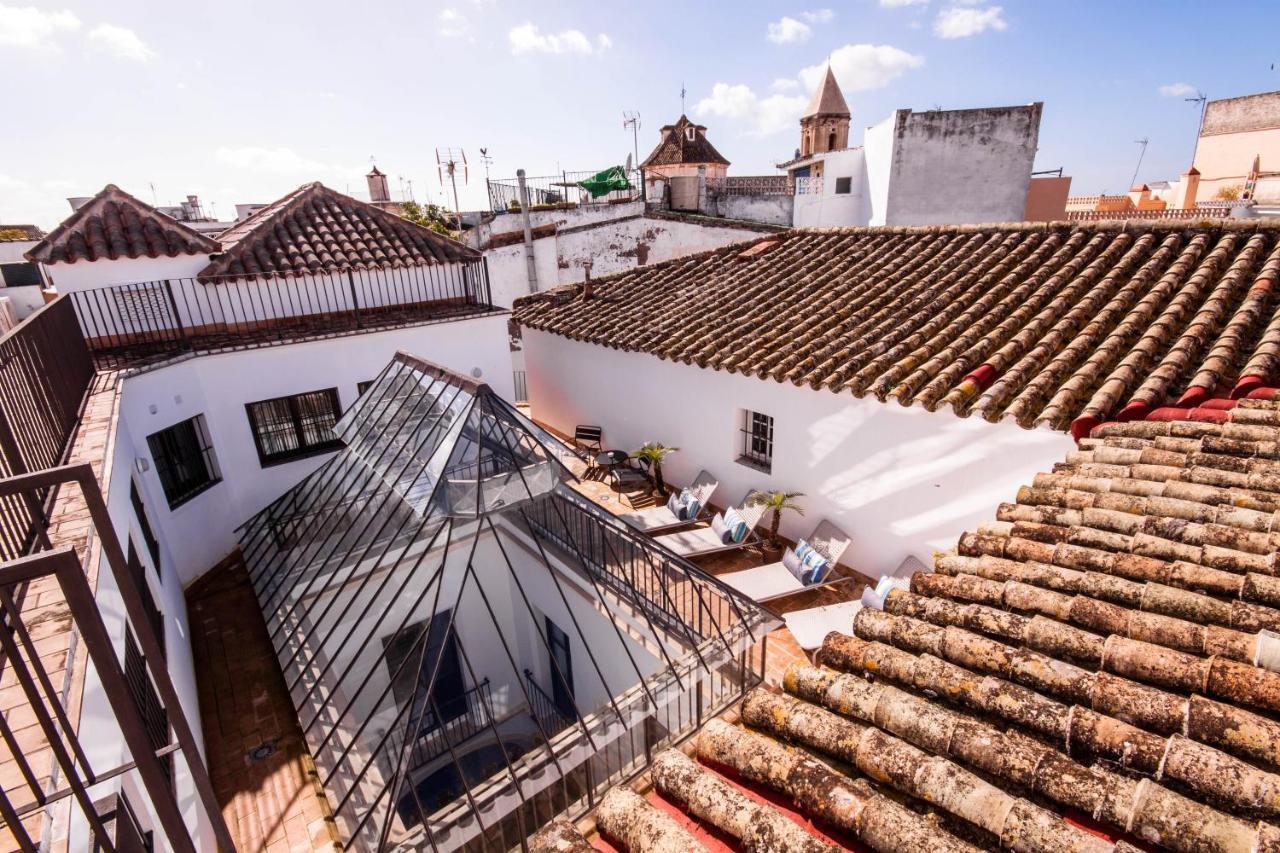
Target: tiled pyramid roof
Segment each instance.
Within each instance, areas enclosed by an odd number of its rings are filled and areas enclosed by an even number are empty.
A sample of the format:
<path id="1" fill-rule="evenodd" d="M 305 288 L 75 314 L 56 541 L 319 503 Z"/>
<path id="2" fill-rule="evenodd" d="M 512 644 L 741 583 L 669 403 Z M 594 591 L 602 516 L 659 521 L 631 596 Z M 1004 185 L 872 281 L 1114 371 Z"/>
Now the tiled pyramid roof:
<path id="1" fill-rule="evenodd" d="M 961 537 L 957 550 L 935 556 L 935 567 L 862 607 L 849 622 L 828 634 L 812 665 L 802 660 L 789 666 L 778 691 L 757 687 L 740 705 L 740 726 L 713 719 L 696 738 L 693 759 L 672 751 L 654 759 L 652 799 L 614 798 L 615 809 L 597 811 L 597 825 L 612 839 L 689 835 L 689 823 L 650 802 L 675 803 L 697 822 L 741 841 L 744 849 L 828 850 L 832 839 L 845 849 L 908 850 L 1024 849 L 1133 853 L 1140 849 L 1251 851 L 1280 850 L 1280 633 L 1280 389 L 1268 389 L 1202 418 L 1103 424 L 1050 473 L 1041 474 L 998 510 L 997 520 Z"/>
<path id="2" fill-rule="evenodd" d="M 823 79 L 814 93 L 808 106 L 803 114 L 804 118 L 822 115 L 841 117 L 850 117 L 850 111 L 829 64 Z"/>
<path id="3" fill-rule="evenodd" d="M 200 273 L 201 279 L 215 276 L 302 275 L 321 272 L 430 265 L 476 259 L 480 254 L 467 246 L 403 218 L 314 182 L 303 186 L 219 235 L 225 251 Z"/>
<path id="4" fill-rule="evenodd" d="M 705 127 L 693 124 L 685 115 L 681 115 L 676 124 L 661 128 L 662 138 L 660 142 L 642 164 L 644 168 L 684 164 L 721 164 L 726 166 L 731 165 L 705 137 Z M 694 140 L 687 139 L 686 129 L 691 127 L 695 128 Z"/>
<path id="5" fill-rule="evenodd" d="M 125 192 L 112 183 L 75 212 L 25 254 L 28 259 L 45 263 L 108 260 L 131 258 L 206 254 L 218 251 L 218 242 L 159 212 L 155 208 Z"/>
<path id="6" fill-rule="evenodd" d="M 935 409 L 1087 433 L 1090 426 L 1113 417 L 1134 418 L 1174 401 L 1189 407 L 1210 396 L 1280 381 L 1280 223 L 1252 222 L 1191 225 L 1148 222 L 797 230 L 595 280 L 593 298 L 583 299 L 580 285 L 518 299 L 514 316 L 522 325 L 586 342 L 730 372 Z"/>

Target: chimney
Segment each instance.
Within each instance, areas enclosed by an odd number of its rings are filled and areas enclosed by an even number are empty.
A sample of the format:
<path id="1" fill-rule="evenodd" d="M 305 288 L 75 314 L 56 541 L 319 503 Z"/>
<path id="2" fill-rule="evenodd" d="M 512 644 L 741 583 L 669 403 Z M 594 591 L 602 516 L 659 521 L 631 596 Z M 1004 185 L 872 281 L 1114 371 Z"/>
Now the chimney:
<path id="1" fill-rule="evenodd" d="M 70 205 L 73 212 L 77 211 L 87 203 L 92 200 L 92 197 L 69 197 L 67 200 Z"/>
<path id="2" fill-rule="evenodd" d="M 584 300 L 593 298 L 594 286 L 591 276 L 592 262 L 588 261 L 584 263 L 585 276 L 582 294 Z"/>
<path id="3" fill-rule="evenodd" d="M 385 174 L 380 172 L 375 166 L 366 176 L 370 200 L 373 204 L 389 202 L 390 200 L 388 182 Z"/>

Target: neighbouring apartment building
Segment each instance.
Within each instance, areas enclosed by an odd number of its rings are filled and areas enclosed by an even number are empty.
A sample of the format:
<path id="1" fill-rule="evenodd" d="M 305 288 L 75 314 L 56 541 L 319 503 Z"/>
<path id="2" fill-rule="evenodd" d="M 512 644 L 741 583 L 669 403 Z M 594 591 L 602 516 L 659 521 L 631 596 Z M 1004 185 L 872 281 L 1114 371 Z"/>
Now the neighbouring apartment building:
<path id="1" fill-rule="evenodd" d="M 801 143 L 794 158 L 778 165 L 795 182 L 794 225 L 798 227 L 872 225 L 972 224 L 1022 221 L 1027 210 L 1042 109 L 1040 102 L 1028 106 L 918 112 L 902 108 L 880 123 L 866 128 L 862 146 L 850 147 L 850 111 L 830 67 L 800 121 Z M 1042 216 L 1050 216 L 1039 199 L 1033 206 Z"/>
<path id="2" fill-rule="evenodd" d="M 12 225 L 0 223 L 0 288 L 0 294 L 7 302 L 5 328 L 11 327 L 13 323 L 26 317 L 43 303 L 42 291 L 44 286 L 44 279 L 39 264 L 26 259 L 25 254 L 44 237 L 44 231 L 33 225 Z"/>

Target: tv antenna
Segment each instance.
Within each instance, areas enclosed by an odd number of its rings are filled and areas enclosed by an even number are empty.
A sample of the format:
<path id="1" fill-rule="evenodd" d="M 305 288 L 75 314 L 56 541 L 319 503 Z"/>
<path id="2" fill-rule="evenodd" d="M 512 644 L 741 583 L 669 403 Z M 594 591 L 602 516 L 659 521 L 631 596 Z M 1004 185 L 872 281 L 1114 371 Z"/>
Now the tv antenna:
<path id="1" fill-rule="evenodd" d="M 485 170 L 486 187 L 488 186 L 489 180 L 489 168 L 494 159 L 488 152 L 488 147 L 483 147 L 478 150 L 480 150 L 480 158 Z"/>
<path id="2" fill-rule="evenodd" d="M 1204 118 L 1207 105 L 1207 95 L 1201 91 L 1197 91 L 1197 96 L 1185 98 L 1185 101 L 1191 103 L 1198 103 L 1200 106 L 1200 117 L 1195 146 L 1193 150 L 1192 166 L 1194 166 L 1195 157 L 1198 153 L 1198 147 L 1199 139 L 1203 131 Z"/>
<path id="3" fill-rule="evenodd" d="M 1128 187 L 1132 188 L 1137 186 L 1137 180 L 1141 164 L 1149 143 L 1149 139 L 1145 137 L 1134 142 L 1140 146 L 1140 152 L 1133 176 Z"/>
<path id="4" fill-rule="evenodd" d="M 457 187 L 457 174 L 461 170 L 464 187 L 467 183 L 469 176 L 468 166 L 465 151 L 460 148 L 444 148 L 436 147 L 436 155 L 440 185 L 444 187 L 446 174 L 449 180 L 453 192 L 455 212 L 459 229 L 461 224 L 460 208 Z"/>
<path id="5" fill-rule="evenodd" d="M 631 128 L 633 132 L 633 145 L 635 157 L 634 163 L 638 164 L 638 130 L 641 124 L 641 119 L 639 111 L 624 111 L 624 120 L 623 124 L 624 128 Z"/>

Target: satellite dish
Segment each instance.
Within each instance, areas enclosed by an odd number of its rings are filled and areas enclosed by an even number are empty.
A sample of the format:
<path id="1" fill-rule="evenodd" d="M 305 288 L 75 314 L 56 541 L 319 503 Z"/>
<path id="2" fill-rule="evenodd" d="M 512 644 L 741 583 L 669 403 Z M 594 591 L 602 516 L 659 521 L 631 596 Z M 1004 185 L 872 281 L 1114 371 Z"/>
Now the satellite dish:
<path id="1" fill-rule="evenodd" d="M 632 170 L 632 162 L 633 158 L 631 153 L 628 153 L 626 159 L 625 172 L 629 174 Z"/>

